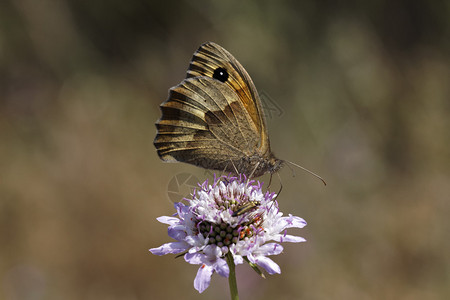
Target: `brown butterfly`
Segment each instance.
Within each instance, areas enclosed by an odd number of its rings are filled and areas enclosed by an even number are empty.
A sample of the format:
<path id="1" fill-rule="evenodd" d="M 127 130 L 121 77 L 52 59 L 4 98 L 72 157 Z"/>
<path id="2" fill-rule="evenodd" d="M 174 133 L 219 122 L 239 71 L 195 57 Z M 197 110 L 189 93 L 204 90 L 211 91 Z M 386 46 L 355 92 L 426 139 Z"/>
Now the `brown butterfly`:
<path id="1" fill-rule="evenodd" d="M 227 50 L 212 42 L 207 42 L 200 46 L 194 55 L 187 72 L 187 78 L 178 85 L 170 89 L 168 99 L 161 104 L 162 117 L 156 123 L 157 133 L 154 143 L 158 154 L 163 161 L 170 162 L 178 161 L 192 164 L 203 168 L 245 174 L 249 177 L 258 177 L 266 173 L 273 173 L 279 170 L 283 165 L 284 161 L 276 158 L 271 151 L 266 124 L 259 95 L 249 75 L 242 66 Z"/>
<path id="2" fill-rule="evenodd" d="M 180 161 L 208 169 L 225 171 L 237 174 L 242 173 L 251 178 L 260 176 L 266 173 L 272 174 L 282 168 L 284 161 L 276 158 L 271 151 L 266 124 L 259 95 L 250 77 L 243 67 L 227 50 L 212 42 L 207 42 L 200 46 L 194 55 L 187 72 L 187 78 L 178 85 L 170 89 L 168 99 L 160 105 L 162 116 L 156 123 L 157 133 L 154 143 L 158 154 L 163 161 L 170 162 Z M 321 177 L 305 168 L 294 163 L 286 161 L 308 172 L 326 183 Z"/>

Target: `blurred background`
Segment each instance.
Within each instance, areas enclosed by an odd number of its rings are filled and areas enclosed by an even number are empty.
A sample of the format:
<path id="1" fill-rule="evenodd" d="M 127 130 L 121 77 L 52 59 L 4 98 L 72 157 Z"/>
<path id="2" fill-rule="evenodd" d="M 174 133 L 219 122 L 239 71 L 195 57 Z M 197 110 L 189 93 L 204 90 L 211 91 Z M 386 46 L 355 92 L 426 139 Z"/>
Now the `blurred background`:
<path id="1" fill-rule="evenodd" d="M 152 144 L 160 103 L 167 99 L 168 89 L 182 81 L 193 53 L 204 41 L 215 41 L 230 51 L 246 68 L 264 99 L 273 151 L 278 157 L 301 164 L 324 177 L 328 184 L 325 188 L 320 181 L 296 168 L 294 173 L 286 167 L 280 172 L 283 189 L 279 199 L 281 211 L 304 217 L 309 226 L 290 233 L 307 238 L 307 243 L 285 245 L 284 254 L 272 258 L 280 265 L 283 274 L 261 279 L 246 265 L 237 268 L 241 299 L 450 299 L 450 58 L 450 3 L 446 1 L 351 1 L 344 5 L 329 1 L 153 1 L 5 0 L 0 3 L 0 299 L 229 299 L 227 280 L 215 274 L 210 287 L 200 296 L 192 285 L 198 268 L 170 255 L 160 257 L 149 254 L 148 249 L 170 241 L 166 226 L 155 221 L 158 216 L 173 214 L 173 200 L 190 190 L 188 184 L 194 177 L 203 180 L 207 174 L 201 169 L 185 164 L 165 164 L 160 161 Z M 275 175 L 271 189 L 277 191 L 281 183 Z"/>

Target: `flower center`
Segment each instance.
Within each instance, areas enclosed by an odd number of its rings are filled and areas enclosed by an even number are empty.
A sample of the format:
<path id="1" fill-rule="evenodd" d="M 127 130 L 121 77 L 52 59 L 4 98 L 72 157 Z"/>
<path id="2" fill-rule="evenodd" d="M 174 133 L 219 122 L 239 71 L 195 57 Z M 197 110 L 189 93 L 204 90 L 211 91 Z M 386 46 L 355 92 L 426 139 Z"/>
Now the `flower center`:
<path id="1" fill-rule="evenodd" d="M 239 230 L 233 227 L 229 224 L 223 223 L 217 224 L 206 221 L 202 221 L 198 227 L 200 232 L 205 238 L 209 238 L 209 244 L 215 244 L 220 247 L 232 245 L 230 244 L 235 243 L 239 240 Z"/>
<path id="2" fill-rule="evenodd" d="M 254 201 L 247 195 L 240 192 L 236 189 L 232 190 L 228 189 L 224 191 L 220 190 L 217 194 L 213 195 L 214 201 L 218 210 L 223 211 L 229 209 L 233 212 L 233 217 L 241 215 L 245 213 L 253 210 L 259 205 L 259 201 Z"/>
<path id="3" fill-rule="evenodd" d="M 216 186 L 212 189 L 203 191 L 207 192 L 208 196 L 202 204 L 193 208 L 194 212 L 197 216 L 195 224 L 198 233 L 202 234 L 205 239 L 208 239 L 208 244 L 220 247 L 227 247 L 241 240 L 247 240 L 263 232 L 263 214 L 260 209 L 261 205 L 261 200 L 257 200 L 259 194 L 254 196 L 253 191 L 257 194 L 259 186 L 253 186 L 248 183 L 242 184 L 237 184 L 233 182 L 220 187 Z M 231 213 L 222 215 L 222 211 Z"/>
<path id="4" fill-rule="evenodd" d="M 214 244 L 220 247 L 227 246 L 235 244 L 240 240 L 252 237 L 263 230 L 262 225 L 261 227 L 262 220 L 260 216 L 257 216 L 250 221 L 240 225 L 236 225 L 233 228 L 230 224 L 224 223 L 214 223 L 207 221 L 200 221 L 197 223 L 197 227 L 202 235 L 206 238 L 209 238 L 208 244 Z"/>

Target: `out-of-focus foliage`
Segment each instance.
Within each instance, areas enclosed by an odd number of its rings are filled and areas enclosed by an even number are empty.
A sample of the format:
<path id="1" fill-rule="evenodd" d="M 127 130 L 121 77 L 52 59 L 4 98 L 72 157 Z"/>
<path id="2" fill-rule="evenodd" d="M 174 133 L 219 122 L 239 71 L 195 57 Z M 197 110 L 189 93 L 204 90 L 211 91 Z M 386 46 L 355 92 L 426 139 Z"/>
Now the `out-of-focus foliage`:
<path id="1" fill-rule="evenodd" d="M 215 275 L 208 290 L 199 296 L 192 286 L 197 267 L 188 265 L 180 258 L 152 256 L 147 250 L 168 241 L 165 227 L 154 218 L 174 213 L 168 194 L 170 180 L 178 173 L 187 172 L 202 180 L 205 174 L 198 168 L 181 164 L 162 164 L 152 146 L 160 103 L 167 98 L 167 89 L 183 80 L 191 55 L 202 42 L 211 40 L 225 47 L 245 66 L 270 107 L 276 105 L 278 113 L 268 117 L 272 147 L 278 157 L 299 163 L 324 176 L 329 186 L 296 169 L 294 178 L 288 167 L 281 172 L 283 190 L 279 199 L 282 211 L 305 217 L 309 224 L 300 234 L 309 240 L 303 245 L 287 245 L 284 254 L 275 258 L 283 272 L 264 281 L 247 266 L 238 268 L 238 285 L 243 299 L 450 299 L 450 80 L 450 5 L 448 1 L 351 1 L 345 5 L 329 1 L 155 1 L 5 0 L 0 3 L 0 299 L 228 299 L 227 280 Z M 271 188 L 276 191 L 280 184 L 274 176 Z"/>

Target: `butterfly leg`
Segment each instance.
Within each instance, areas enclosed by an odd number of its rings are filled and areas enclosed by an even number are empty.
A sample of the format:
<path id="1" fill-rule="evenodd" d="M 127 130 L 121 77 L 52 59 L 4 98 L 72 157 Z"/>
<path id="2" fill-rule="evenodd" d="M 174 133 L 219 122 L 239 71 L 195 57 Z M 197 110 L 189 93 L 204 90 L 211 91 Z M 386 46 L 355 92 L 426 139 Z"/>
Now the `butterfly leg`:
<path id="1" fill-rule="evenodd" d="M 252 172 L 250 173 L 249 178 L 252 178 L 260 163 L 261 162 L 257 162 L 255 165 L 255 166 Z"/>
<path id="2" fill-rule="evenodd" d="M 279 178 L 280 184 L 280 188 L 278 192 L 276 197 L 278 197 L 279 196 L 281 192 L 283 187 L 281 177 L 277 171 L 277 174 Z"/>
<path id="3" fill-rule="evenodd" d="M 230 158 L 230 161 L 235 171 L 236 175 L 239 175 L 240 174 L 236 166 L 232 160 Z"/>
<path id="4" fill-rule="evenodd" d="M 273 175 L 274 174 L 270 173 L 270 177 L 269 182 L 267 188 L 269 189 L 271 185 Z"/>
<path id="5" fill-rule="evenodd" d="M 227 163 L 224 168 L 221 172 L 221 177 L 224 175 L 228 167 L 228 163 Z"/>

